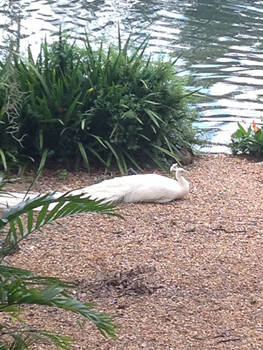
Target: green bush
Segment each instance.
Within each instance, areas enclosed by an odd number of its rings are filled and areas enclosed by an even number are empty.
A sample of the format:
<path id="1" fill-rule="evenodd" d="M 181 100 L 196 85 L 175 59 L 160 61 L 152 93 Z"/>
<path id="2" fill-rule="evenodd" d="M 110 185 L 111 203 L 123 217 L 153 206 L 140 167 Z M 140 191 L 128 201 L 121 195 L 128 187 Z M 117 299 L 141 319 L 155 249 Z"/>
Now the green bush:
<path id="1" fill-rule="evenodd" d="M 19 123 L 20 127 L 19 136 L 23 138 L 23 148 L 18 148 L 21 153 L 38 160 L 44 151 L 48 149 L 48 157 L 67 166 L 79 166 L 83 161 L 88 169 L 90 164 L 99 163 L 106 168 L 117 165 L 121 172 L 125 173 L 129 164 L 139 168 L 148 163 L 160 164 L 171 159 L 180 160 L 180 150 L 184 149 L 191 150 L 193 144 L 198 141 L 192 124 L 197 118 L 196 113 L 188 106 L 193 100 L 193 94 L 186 91 L 183 86 L 188 82 L 176 75 L 173 62 L 155 61 L 145 57 L 144 53 L 147 46 L 147 40 L 138 47 L 133 49 L 130 37 L 123 45 L 119 35 L 119 44 L 105 50 L 102 42 L 99 48 L 93 49 L 87 37 L 84 49 L 70 43 L 64 35 L 60 34 L 58 41 L 51 44 L 43 42 L 38 58 L 34 60 L 29 49 L 27 60 L 18 57 L 14 58 L 14 67 L 20 90 L 24 94 Z"/>
<path id="2" fill-rule="evenodd" d="M 103 204 L 68 193 L 55 200 L 53 194 L 44 195 L 30 200 L 25 200 L 16 206 L 7 208 L 3 213 L 0 219 L 0 312 L 4 317 L 0 320 L 0 349 L 8 350 L 36 349 L 35 344 L 44 343 L 53 343 L 57 349 L 71 349 L 72 339 L 50 331 L 33 328 L 22 319 L 22 313 L 25 305 L 32 305 L 55 307 L 73 312 L 94 323 L 99 331 L 105 336 L 116 337 L 116 326 L 108 315 L 92 310 L 90 303 L 83 303 L 71 296 L 70 289 L 76 287 L 71 283 L 57 278 L 37 276 L 30 271 L 4 264 L 4 258 L 15 251 L 18 244 L 34 231 L 39 230 L 45 225 L 49 224 L 60 218 L 82 213 L 98 212 L 110 215 L 117 215 L 113 206 Z M 48 212 L 48 206 L 55 203 L 55 207 Z M 43 208 L 36 214 L 33 210 L 39 207 Z"/>
<path id="3" fill-rule="evenodd" d="M 258 127 L 254 121 L 253 121 L 251 125 L 247 130 L 238 122 L 238 128 L 232 136 L 232 141 L 230 145 L 233 153 L 236 154 L 240 153 L 254 156 L 259 157 L 263 155 L 263 129 Z"/>

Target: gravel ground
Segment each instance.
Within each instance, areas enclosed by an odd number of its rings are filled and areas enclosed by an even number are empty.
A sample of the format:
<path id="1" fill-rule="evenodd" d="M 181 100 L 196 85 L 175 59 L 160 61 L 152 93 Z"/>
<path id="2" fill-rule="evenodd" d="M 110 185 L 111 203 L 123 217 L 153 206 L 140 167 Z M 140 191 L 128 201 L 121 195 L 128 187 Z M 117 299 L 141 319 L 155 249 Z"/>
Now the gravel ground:
<path id="1" fill-rule="evenodd" d="M 129 350 L 170 350 L 229 349 L 248 350 L 263 349 L 263 240 L 262 236 L 263 166 L 247 159 L 220 154 L 200 157 L 187 167 L 190 172 L 186 176 L 192 185 L 187 199 L 175 201 L 169 204 L 120 204 L 119 211 L 124 219 L 91 214 L 65 219 L 34 234 L 21 244 L 20 250 L 8 259 L 11 264 L 31 270 L 38 274 L 57 276 L 77 283 L 76 296 L 83 301 L 92 301 L 94 309 L 108 312 L 121 327 L 116 341 L 102 337 L 89 321 L 81 329 L 78 316 L 50 308 L 31 307 L 26 309 L 25 318 L 34 326 L 55 331 L 76 338 L 72 349 Z M 97 174 L 88 175 L 84 172 L 69 173 L 66 179 L 60 180 L 57 172 L 45 171 L 33 190 L 44 192 L 55 189 L 63 191 L 93 183 L 98 178 Z M 29 180 L 25 177 L 15 185 L 17 190 L 26 189 Z M 38 345 L 37 349 L 53 349 L 53 347 Z"/>

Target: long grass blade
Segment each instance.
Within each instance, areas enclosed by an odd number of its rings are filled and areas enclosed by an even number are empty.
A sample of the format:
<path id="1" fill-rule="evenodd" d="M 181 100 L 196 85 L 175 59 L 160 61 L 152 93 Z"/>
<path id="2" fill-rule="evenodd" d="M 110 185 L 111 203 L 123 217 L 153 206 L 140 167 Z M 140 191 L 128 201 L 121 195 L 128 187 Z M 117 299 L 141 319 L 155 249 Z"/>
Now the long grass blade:
<path id="1" fill-rule="evenodd" d="M 53 98 L 52 97 L 49 90 L 48 86 L 43 76 L 42 76 L 34 65 L 29 63 L 29 66 L 33 71 L 36 75 L 39 80 L 40 81 L 43 88 L 47 97 L 49 98 Z"/>
<path id="2" fill-rule="evenodd" d="M 175 160 L 176 162 L 180 162 L 180 160 L 178 156 L 176 156 L 176 155 L 172 150 L 172 152 L 160 146 L 154 145 L 153 146 L 153 147 L 159 150 L 163 153 L 169 156 Z"/>
<path id="3" fill-rule="evenodd" d="M 79 103 L 80 97 L 82 93 L 83 92 L 79 92 L 69 107 L 67 111 L 65 119 L 65 123 L 67 124 L 69 120 L 73 117 L 74 117 L 74 112 L 76 108 L 76 107 Z"/>
<path id="4" fill-rule="evenodd" d="M 92 134 L 88 134 L 97 140 L 99 144 L 101 144 L 104 148 L 108 148 L 107 147 L 105 144 L 104 140 L 100 137 L 96 135 Z"/>
<path id="5" fill-rule="evenodd" d="M 105 166 L 107 166 L 107 163 L 105 161 L 95 149 L 90 147 L 87 147 L 87 148 L 91 154 L 92 152 L 93 156 L 94 154 L 96 158 Z"/>
<path id="6" fill-rule="evenodd" d="M 144 110 L 151 119 L 154 124 L 158 127 L 160 127 L 158 120 L 159 121 L 163 123 L 164 123 L 164 122 L 160 116 L 158 114 L 151 110 L 147 108 L 144 109 Z"/>
<path id="7" fill-rule="evenodd" d="M 125 161 L 122 155 L 117 153 L 111 144 L 106 140 L 104 140 L 105 143 L 114 156 L 119 169 L 121 173 L 122 174 L 128 173 L 127 172 L 127 166 Z"/>
<path id="8" fill-rule="evenodd" d="M 0 150 L 0 155 L 3 167 L 5 172 L 8 170 L 7 165 L 7 163 L 4 151 L 1 149 Z"/>
<path id="9" fill-rule="evenodd" d="M 35 177 L 28 188 L 26 193 L 25 196 L 26 198 L 26 196 L 30 191 L 33 186 L 38 180 L 41 175 L 46 163 L 47 158 L 49 150 L 48 149 L 44 149 L 42 153 L 42 154 L 38 169 Z"/>
<path id="10" fill-rule="evenodd" d="M 79 151 L 80 151 L 84 164 L 88 171 L 90 171 L 90 166 L 86 151 L 85 150 L 85 149 L 82 143 L 78 142 Z"/>
<path id="11" fill-rule="evenodd" d="M 139 166 L 138 162 L 136 162 L 135 158 L 130 155 L 127 151 L 123 151 L 124 154 L 129 160 L 138 170 L 143 171 L 142 167 Z"/>

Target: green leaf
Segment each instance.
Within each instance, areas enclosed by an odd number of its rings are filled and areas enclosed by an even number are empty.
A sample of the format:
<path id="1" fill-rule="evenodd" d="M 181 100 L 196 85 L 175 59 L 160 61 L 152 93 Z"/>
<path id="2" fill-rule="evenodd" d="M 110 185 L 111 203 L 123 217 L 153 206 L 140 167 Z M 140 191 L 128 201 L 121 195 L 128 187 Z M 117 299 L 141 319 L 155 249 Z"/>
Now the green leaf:
<path id="1" fill-rule="evenodd" d="M 39 147 L 42 152 L 43 149 L 43 129 L 40 129 L 39 132 Z"/>
<path id="2" fill-rule="evenodd" d="M 121 154 L 117 154 L 117 153 L 112 145 L 106 140 L 104 140 L 104 142 L 107 146 L 114 156 L 121 174 L 123 174 L 127 173 L 127 166 L 124 158 Z"/>
<path id="3" fill-rule="evenodd" d="M 31 209 L 32 210 L 28 210 L 27 213 L 27 232 L 31 232 L 33 227 L 33 210 Z"/>
<path id="4" fill-rule="evenodd" d="M 142 167 L 139 166 L 138 162 L 136 162 L 135 158 L 130 155 L 127 151 L 123 151 L 124 154 L 129 160 L 138 170 L 143 171 Z"/>
<path id="5" fill-rule="evenodd" d="M 80 102 L 80 97 L 82 93 L 83 92 L 79 92 L 75 98 L 72 102 L 67 111 L 65 121 L 67 124 L 68 122 L 73 116 L 74 119 L 75 115 L 74 116 L 76 105 L 80 103 L 79 100 Z"/>
<path id="6" fill-rule="evenodd" d="M 160 116 L 158 114 L 151 110 L 146 108 L 145 110 L 144 108 L 144 110 L 151 119 L 154 124 L 159 128 L 160 126 L 158 121 L 162 122 L 163 124 L 164 122 Z"/>
<path id="7" fill-rule="evenodd" d="M 89 152 L 95 155 L 101 163 L 105 166 L 107 166 L 107 164 L 104 160 L 100 155 L 94 148 L 88 147 Z"/>
<path id="8" fill-rule="evenodd" d="M 78 142 L 77 145 L 78 143 L 79 150 L 80 152 L 85 166 L 88 170 L 89 172 L 90 170 L 90 166 L 88 158 L 84 147 L 82 143 Z"/>
<path id="9" fill-rule="evenodd" d="M 0 150 L 0 155 L 2 162 L 3 167 L 5 172 L 7 171 L 7 164 L 5 154 L 3 150 L 1 148 Z"/>
<path id="10" fill-rule="evenodd" d="M 176 162 L 180 162 L 180 160 L 178 156 L 175 156 L 177 155 L 173 152 L 171 152 L 171 151 L 159 146 L 155 145 L 153 145 L 153 147 L 159 150 L 163 153 L 169 156 L 175 160 Z"/>
<path id="11" fill-rule="evenodd" d="M 89 135 L 91 136 L 97 140 L 99 144 L 100 143 L 104 148 L 108 148 L 107 147 L 105 144 L 104 140 L 100 137 L 96 135 L 92 134 Z"/>
<path id="12" fill-rule="evenodd" d="M 47 97 L 51 98 L 50 92 L 47 84 L 44 77 L 41 75 L 37 69 L 34 64 L 30 63 L 28 64 L 29 66 L 36 75 L 39 80 L 40 81 L 43 88 Z"/>
<path id="13" fill-rule="evenodd" d="M 161 105 L 161 103 L 153 101 L 148 100 L 144 100 L 145 103 L 152 105 L 157 105 L 155 106 L 160 105 Z M 159 115 L 158 118 L 160 118 Z"/>

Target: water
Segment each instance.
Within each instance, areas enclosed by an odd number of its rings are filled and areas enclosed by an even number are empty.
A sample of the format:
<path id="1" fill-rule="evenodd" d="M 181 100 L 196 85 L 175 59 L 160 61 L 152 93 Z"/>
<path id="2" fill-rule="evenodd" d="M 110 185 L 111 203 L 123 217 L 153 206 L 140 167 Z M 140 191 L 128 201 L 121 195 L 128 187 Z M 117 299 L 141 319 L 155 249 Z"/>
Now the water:
<path id="1" fill-rule="evenodd" d="M 28 44 L 37 52 L 41 41 L 45 36 L 49 41 L 61 25 L 63 29 L 68 29 L 74 38 L 80 38 L 87 32 L 96 40 L 106 37 L 108 41 L 113 41 L 117 38 L 118 24 L 124 37 L 132 33 L 138 42 L 147 35 L 151 36 L 148 51 L 157 56 L 166 55 L 180 56 L 177 67 L 179 74 L 191 73 L 193 80 L 191 88 L 199 88 L 202 96 L 197 106 L 201 114 L 201 119 L 199 126 L 207 131 L 210 139 L 215 143 L 210 150 L 214 152 L 226 151 L 224 144 L 228 144 L 238 122 L 249 124 L 254 120 L 261 124 L 263 113 L 263 43 L 262 39 L 263 29 L 263 1 L 207 0 L 144 0 L 44 0 L 40 1 L 20 0 L 0 0 L 0 32 L 2 39 L 0 45 L 4 46 L 9 37 L 18 39 L 16 33 L 20 30 L 21 37 L 17 41 L 20 51 L 25 51 Z"/>

